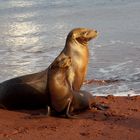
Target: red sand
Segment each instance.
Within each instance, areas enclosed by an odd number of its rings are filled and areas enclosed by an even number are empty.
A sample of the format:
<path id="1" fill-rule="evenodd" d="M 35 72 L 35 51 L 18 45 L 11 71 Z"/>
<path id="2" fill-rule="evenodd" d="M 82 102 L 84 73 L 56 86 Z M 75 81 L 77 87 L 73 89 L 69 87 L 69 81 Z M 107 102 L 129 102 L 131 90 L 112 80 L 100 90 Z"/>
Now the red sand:
<path id="1" fill-rule="evenodd" d="M 96 97 L 97 101 L 108 104 L 111 108 L 106 111 L 92 110 L 88 110 L 78 115 L 80 117 L 77 119 L 70 119 L 55 117 L 41 117 L 37 114 L 41 113 L 45 113 L 45 110 L 27 111 L 14 111 L 0 110 L 0 140 L 140 140 L 140 96 L 130 97 L 117 97 L 110 96 L 106 97 Z"/>

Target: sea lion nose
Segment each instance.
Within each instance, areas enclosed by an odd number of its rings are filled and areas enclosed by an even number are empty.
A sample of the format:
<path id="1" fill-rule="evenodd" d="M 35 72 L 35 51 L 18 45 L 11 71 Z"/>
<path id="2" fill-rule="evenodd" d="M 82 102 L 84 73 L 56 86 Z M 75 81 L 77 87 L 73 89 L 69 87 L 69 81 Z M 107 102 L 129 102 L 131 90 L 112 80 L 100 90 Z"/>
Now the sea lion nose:
<path id="1" fill-rule="evenodd" d="M 94 31 L 97 33 L 97 30 Z"/>

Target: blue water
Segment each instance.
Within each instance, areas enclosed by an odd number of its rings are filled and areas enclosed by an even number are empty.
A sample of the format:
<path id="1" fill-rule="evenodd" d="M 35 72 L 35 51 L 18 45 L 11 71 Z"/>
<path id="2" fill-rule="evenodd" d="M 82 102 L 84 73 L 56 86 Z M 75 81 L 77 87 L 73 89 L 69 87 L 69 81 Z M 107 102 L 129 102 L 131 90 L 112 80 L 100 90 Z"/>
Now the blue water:
<path id="1" fill-rule="evenodd" d="M 125 81 L 120 83 L 103 86 L 92 85 L 84 86 L 83 88 L 95 94 L 111 94 L 118 95 L 137 94 L 140 90 L 140 0 L 67 0 L 0 0 L 0 74 L 0 81 L 3 81 L 13 77 L 36 72 L 45 69 L 60 52 L 63 48 L 65 43 L 65 38 L 70 30 L 76 27 L 86 27 L 96 29 L 101 33 L 96 40 L 90 42 L 90 61 L 87 75 L 87 79 L 93 78 L 100 79 L 124 79 Z"/>

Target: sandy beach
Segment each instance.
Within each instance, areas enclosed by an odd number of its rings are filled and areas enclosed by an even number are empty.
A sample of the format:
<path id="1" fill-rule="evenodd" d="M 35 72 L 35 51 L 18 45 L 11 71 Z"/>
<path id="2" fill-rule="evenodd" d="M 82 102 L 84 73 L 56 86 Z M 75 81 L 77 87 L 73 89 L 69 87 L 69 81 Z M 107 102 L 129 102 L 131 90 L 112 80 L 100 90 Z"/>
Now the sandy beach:
<path id="1" fill-rule="evenodd" d="M 102 111 L 94 109 L 92 110 L 88 110 L 79 114 L 78 115 L 79 119 L 68 119 L 61 117 L 46 117 L 42 115 L 41 116 L 38 114 L 44 114 L 46 110 L 28 110 L 16 111 L 0 110 L 0 140 L 31 140 L 29 139 L 36 140 L 59 140 L 57 139 L 66 140 L 104 140 L 140 140 L 140 96 L 126 97 L 116 97 L 112 96 L 102 97 L 96 96 L 96 100 L 102 103 L 108 104 L 111 108 L 106 111 Z"/>

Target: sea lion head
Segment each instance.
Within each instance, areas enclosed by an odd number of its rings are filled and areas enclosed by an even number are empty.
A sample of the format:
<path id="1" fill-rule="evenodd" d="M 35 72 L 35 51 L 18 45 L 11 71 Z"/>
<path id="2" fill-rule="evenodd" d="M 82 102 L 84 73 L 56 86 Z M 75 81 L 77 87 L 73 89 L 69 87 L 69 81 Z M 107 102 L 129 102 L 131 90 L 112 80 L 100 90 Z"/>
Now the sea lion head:
<path id="1" fill-rule="evenodd" d="M 76 41 L 78 43 L 84 45 L 88 44 L 88 40 L 89 41 L 97 36 L 98 34 L 97 30 L 85 28 L 76 28 L 74 29 L 68 34 L 67 39 L 68 40 Z"/>

